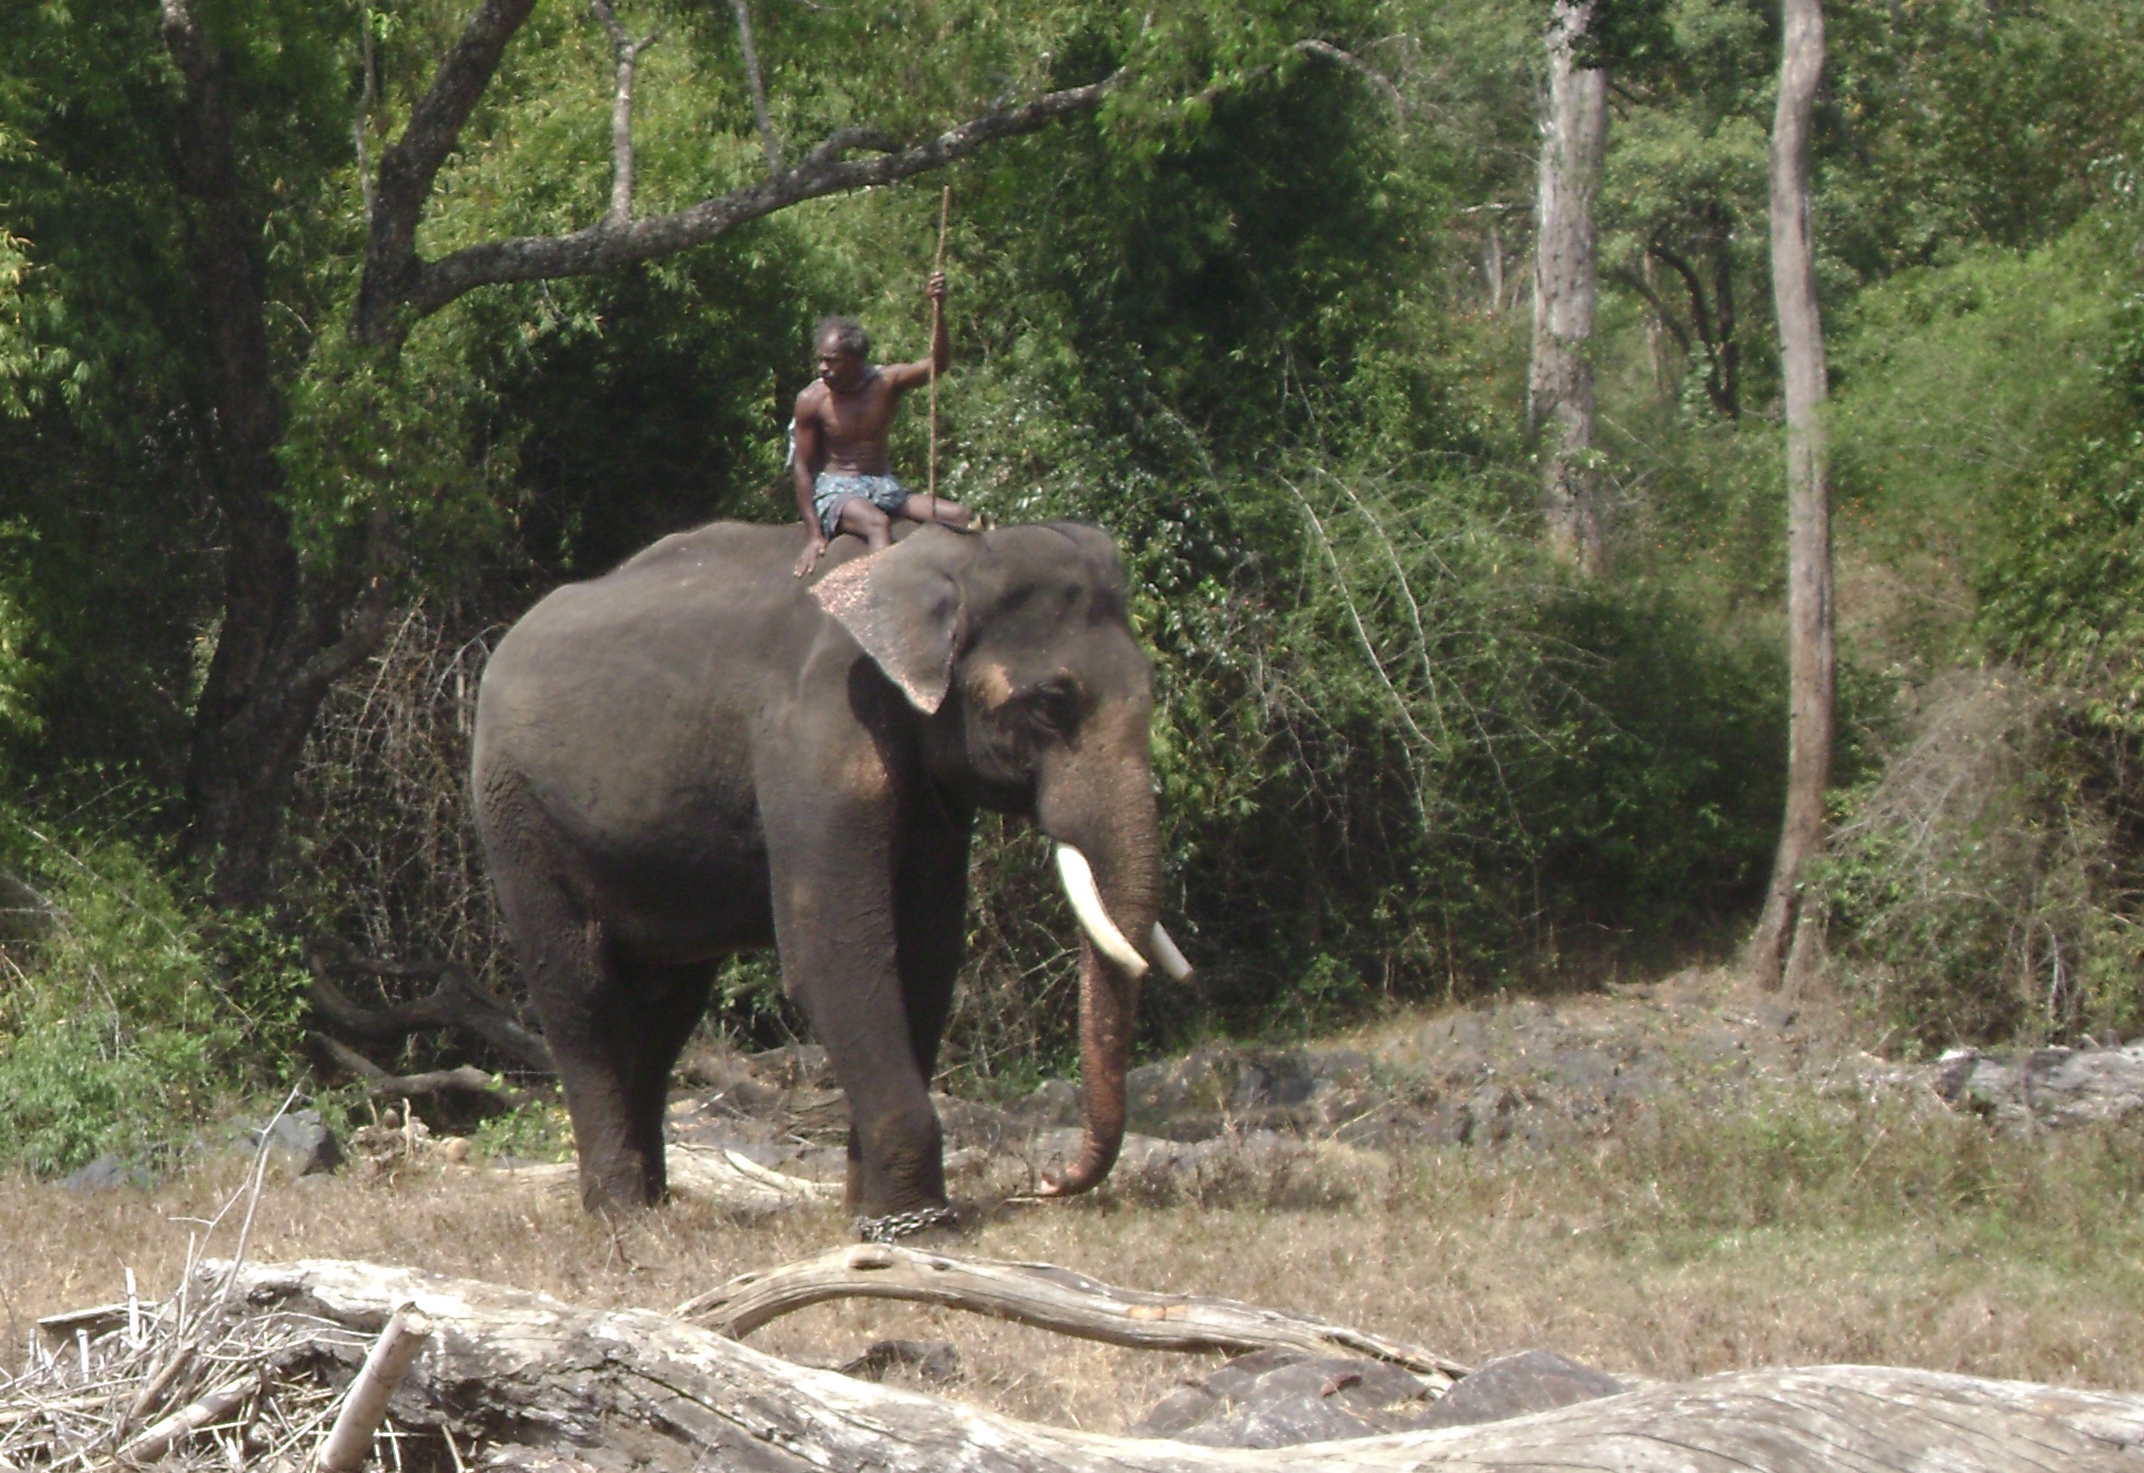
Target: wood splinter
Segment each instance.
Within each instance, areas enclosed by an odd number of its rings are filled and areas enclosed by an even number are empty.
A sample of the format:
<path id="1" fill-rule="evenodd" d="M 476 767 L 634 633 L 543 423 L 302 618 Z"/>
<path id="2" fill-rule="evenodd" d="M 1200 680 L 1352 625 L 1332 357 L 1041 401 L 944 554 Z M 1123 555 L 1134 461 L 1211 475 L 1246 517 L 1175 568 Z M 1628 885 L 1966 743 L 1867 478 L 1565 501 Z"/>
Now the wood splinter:
<path id="1" fill-rule="evenodd" d="M 322 1444 L 315 1464 L 322 1473 L 355 1473 L 361 1468 L 389 1401 L 432 1332 L 431 1322 L 410 1303 L 403 1303 L 389 1319 L 350 1388 L 328 1436 Z"/>

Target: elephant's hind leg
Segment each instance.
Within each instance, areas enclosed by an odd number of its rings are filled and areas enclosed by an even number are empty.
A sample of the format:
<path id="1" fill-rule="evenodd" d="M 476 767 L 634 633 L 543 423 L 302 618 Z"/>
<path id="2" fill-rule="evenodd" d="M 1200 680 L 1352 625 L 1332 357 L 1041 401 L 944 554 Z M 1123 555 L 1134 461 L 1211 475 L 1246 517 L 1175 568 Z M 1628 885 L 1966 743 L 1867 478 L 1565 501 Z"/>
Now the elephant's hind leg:
<path id="1" fill-rule="evenodd" d="M 640 1019 L 621 980 L 604 929 L 555 875 L 535 866 L 517 867 L 494 864 L 494 884 L 549 1048 L 556 1061 L 574 1131 L 583 1204 L 592 1212 L 653 1206 L 666 1187 L 658 1108 L 652 1147 L 645 1125 L 636 1125 L 636 1081 L 640 1074 Z"/>
<path id="2" fill-rule="evenodd" d="M 706 1009 L 716 966 L 712 963 L 671 966 L 643 966 L 619 963 L 620 983 L 637 1020 L 626 1092 L 627 1128 L 632 1150 L 638 1159 L 654 1164 L 649 1200 L 659 1200 L 666 1188 L 664 1129 L 672 1067 Z"/>

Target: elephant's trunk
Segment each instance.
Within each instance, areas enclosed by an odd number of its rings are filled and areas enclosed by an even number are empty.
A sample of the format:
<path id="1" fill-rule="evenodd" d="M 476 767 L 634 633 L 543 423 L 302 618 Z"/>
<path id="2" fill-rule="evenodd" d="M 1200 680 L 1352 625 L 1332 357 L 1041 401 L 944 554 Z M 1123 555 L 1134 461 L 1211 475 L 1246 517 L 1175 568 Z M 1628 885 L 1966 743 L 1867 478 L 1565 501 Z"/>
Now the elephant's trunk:
<path id="1" fill-rule="evenodd" d="M 1039 1191 L 1044 1195 L 1073 1196 L 1093 1189 L 1106 1177 L 1117 1159 L 1126 1123 L 1126 1078 L 1133 1021 L 1140 983 L 1105 960 L 1092 939 L 1083 935 L 1081 969 L 1081 1035 L 1083 1140 L 1077 1158 L 1062 1174 L 1045 1178 Z"/>
<path id="2" fill-rule="evenodd" d="M 1140 984 L 1149 966 L 1148 957 L 1133 945 L 1126 933 L 1150 939 L 1159 927 L 1154 917 L 1158 887 L 1158 845 L 1135 844 L 1115 862 L 1105 862 L 1104 879 L 1098 882 L 1084 853 L 1067 843 L 1058 849 L 1058 867 L 1082 930 L 1080 1023 L 1084 1134 L 1078 1157 L 1064 1173 L 1043 1183 L 1046 1195 L 1072 1195 L 1090 1190 L 1105 1178 L 1117 1158 L 1126 1123 L 1126 1078 Z"/>

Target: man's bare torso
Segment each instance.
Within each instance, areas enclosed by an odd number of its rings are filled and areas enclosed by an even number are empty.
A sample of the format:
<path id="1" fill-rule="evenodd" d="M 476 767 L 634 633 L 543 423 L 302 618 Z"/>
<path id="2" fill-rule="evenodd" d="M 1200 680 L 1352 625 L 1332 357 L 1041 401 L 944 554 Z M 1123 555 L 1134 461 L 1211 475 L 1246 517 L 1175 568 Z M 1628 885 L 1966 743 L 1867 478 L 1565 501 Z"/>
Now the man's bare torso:
<path id="1" fill-rule="evenodd" d="M 816 428 L 823 459 L 814 472 L 841 475 L 883 475 L 889 472 L 888 437 L 899 394 L 884 372 L 873 365 L 854 389 L 840 392 L 823 381 L 813 382 L 798 399 L 797 412 L 800 427 L 808 422 Z"/>

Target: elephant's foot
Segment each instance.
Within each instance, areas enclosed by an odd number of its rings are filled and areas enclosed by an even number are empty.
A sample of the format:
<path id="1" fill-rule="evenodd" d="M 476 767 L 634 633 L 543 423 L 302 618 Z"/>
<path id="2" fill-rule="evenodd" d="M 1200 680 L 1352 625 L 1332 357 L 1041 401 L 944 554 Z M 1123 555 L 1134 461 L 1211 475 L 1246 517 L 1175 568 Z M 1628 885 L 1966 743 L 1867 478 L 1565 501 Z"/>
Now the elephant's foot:
<path id="1" fill-rule="evenodd" d="M 661 1204 L 666 1195 L 666 1177 L 659 1164 L 653 1172 L 637 1168 L 616 1169 L 599 1174 L 583 1168 L 580 1179 L 582 1203 L 591 1214 L 613 1219 L 637 1216 Z"/>
<path id="2" fill-rule="evenodd" d="M 890 1243 L 913 1240 L 926 1234 L 932 1239 L 956 1237 L 960 1221 L 960 1214 L 951 1205 L 937 1205 L 877 1216 L 857 1216 L 854 1226 L 860 1241 L 875 1243 Z"/>

